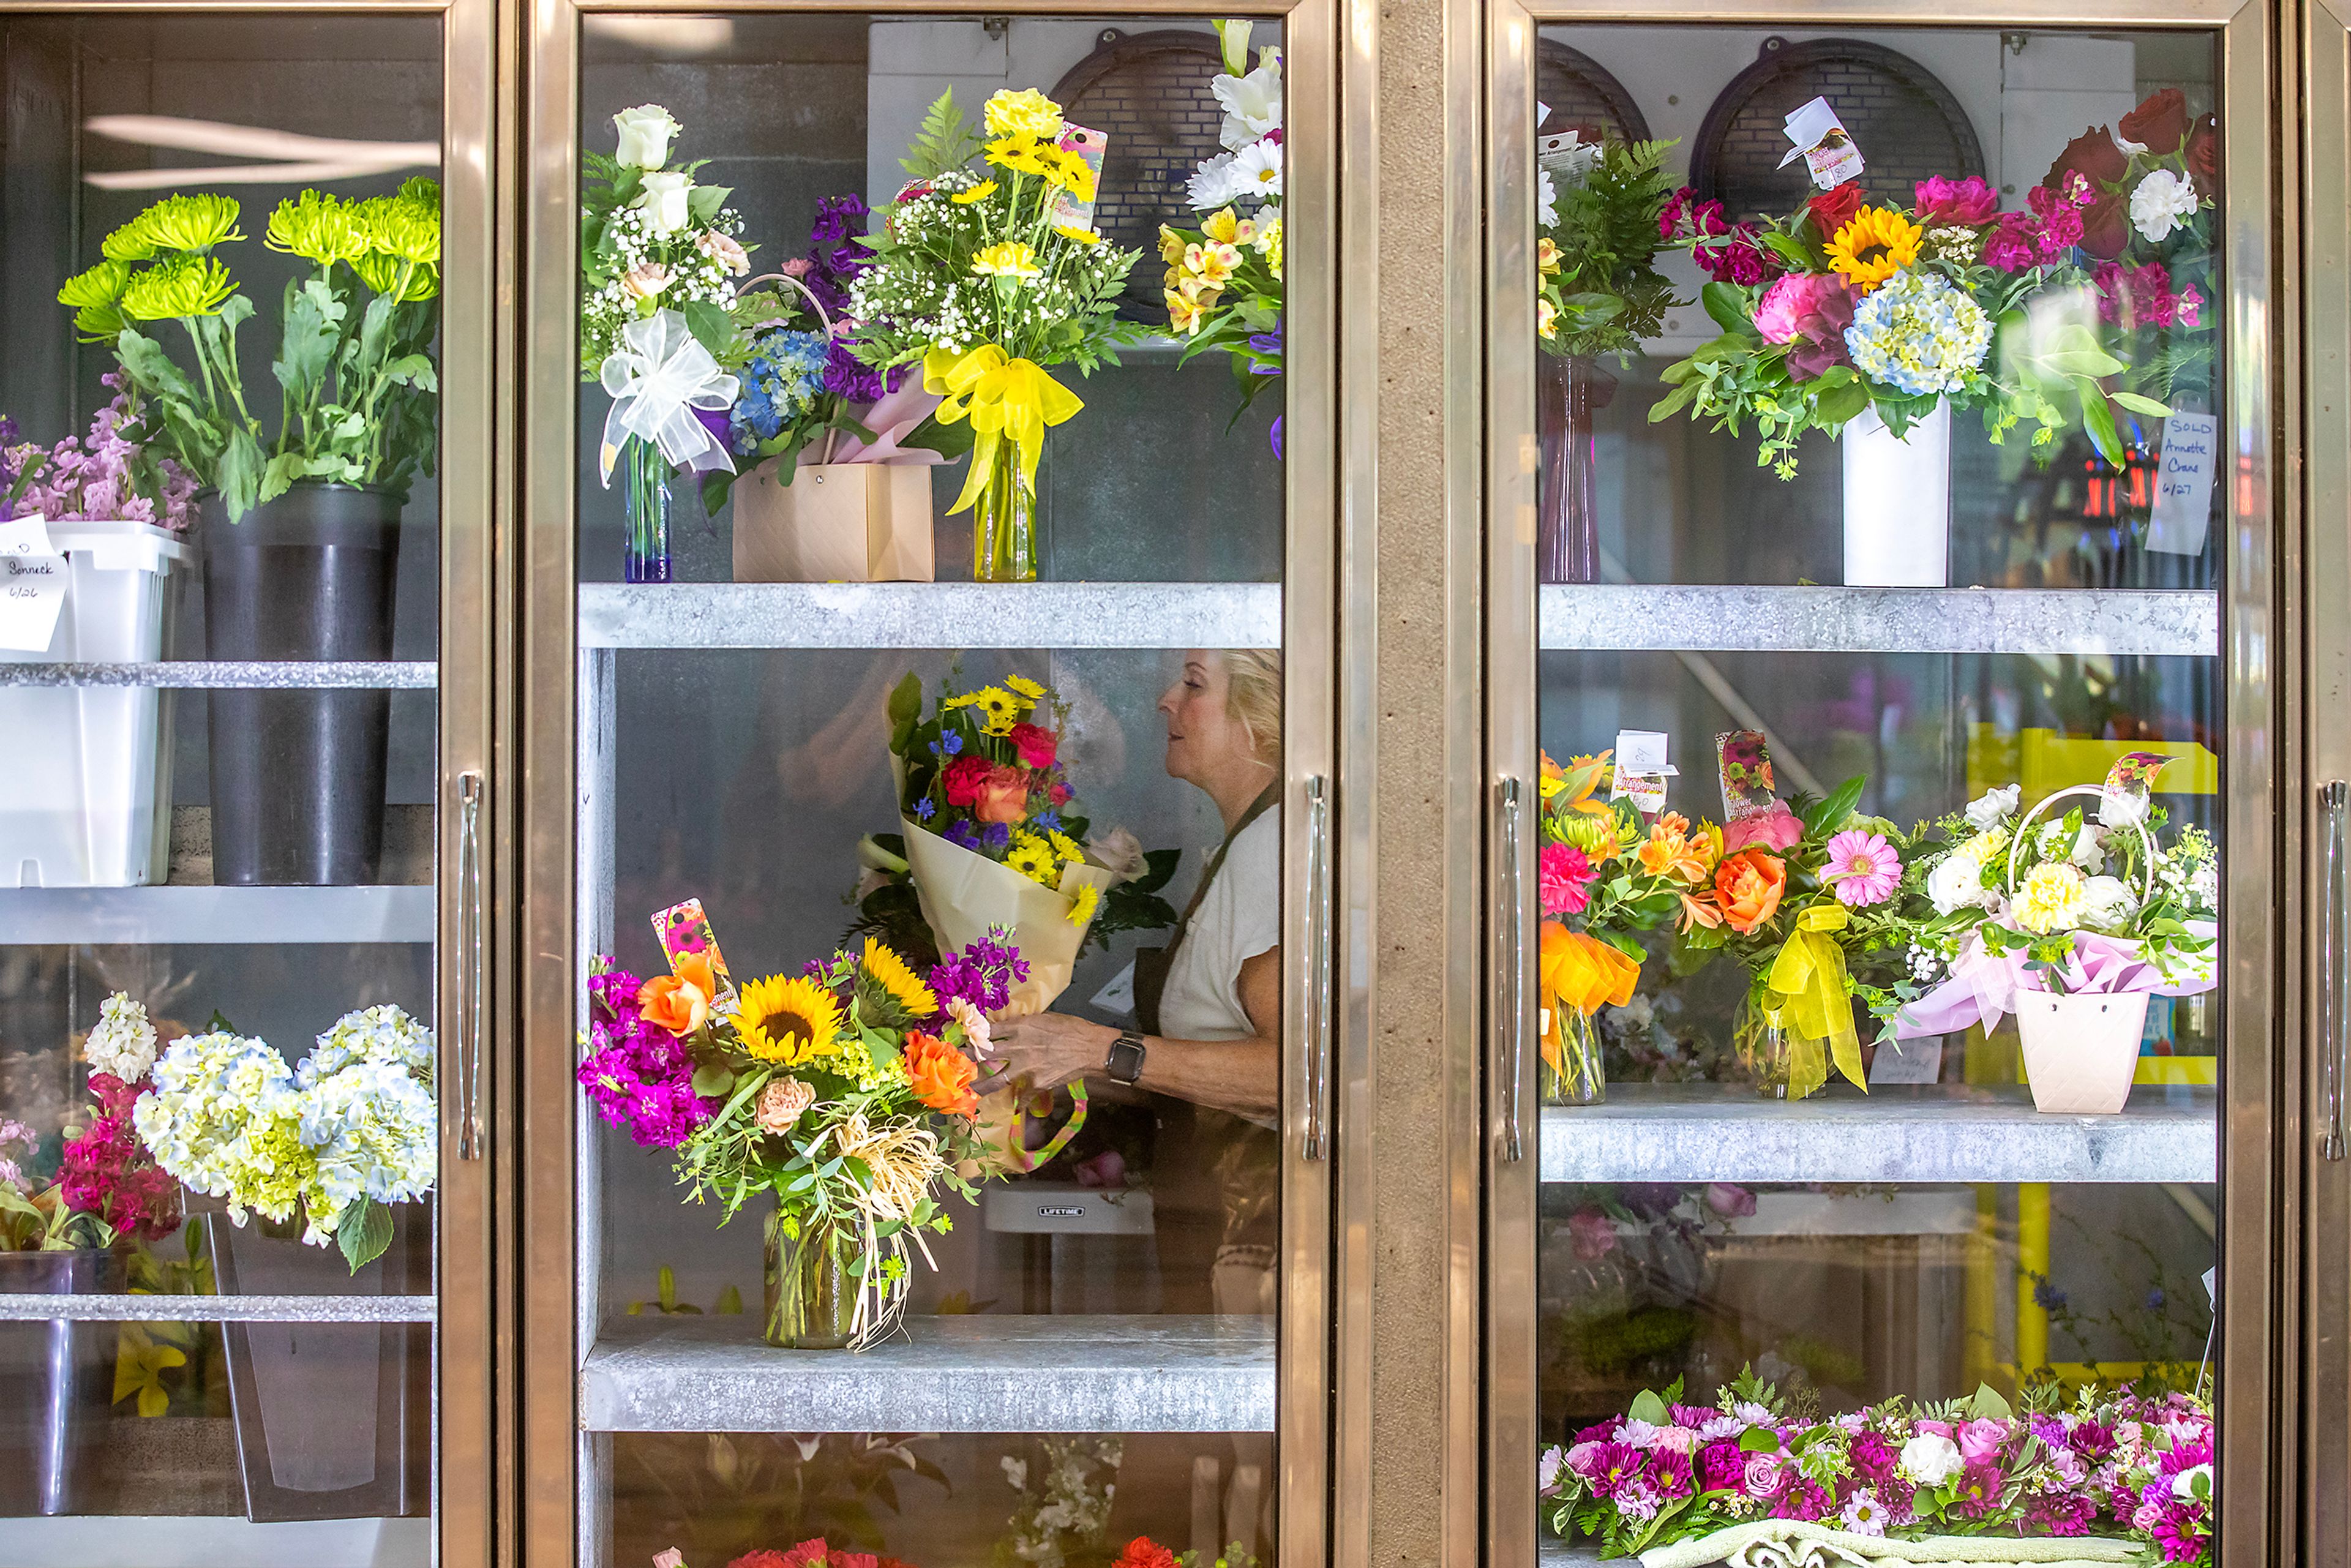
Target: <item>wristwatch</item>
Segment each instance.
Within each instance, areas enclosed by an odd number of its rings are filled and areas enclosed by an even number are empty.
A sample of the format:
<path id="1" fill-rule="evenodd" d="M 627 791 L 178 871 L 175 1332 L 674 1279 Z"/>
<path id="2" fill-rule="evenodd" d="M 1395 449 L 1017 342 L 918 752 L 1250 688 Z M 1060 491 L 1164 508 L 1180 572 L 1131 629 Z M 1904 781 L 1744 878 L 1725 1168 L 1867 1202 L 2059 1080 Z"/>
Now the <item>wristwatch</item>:
<path id="1" fill-rule="evenodd" d="M 1144 1070 L 1146 1052 L 1143 1034 L 1131 1029 L 1123 1032 L 1109 1049 L 1104 1066 L 1105 1074 L 1116 1082 L 1131 1086 L 1136 1083 Z"/>

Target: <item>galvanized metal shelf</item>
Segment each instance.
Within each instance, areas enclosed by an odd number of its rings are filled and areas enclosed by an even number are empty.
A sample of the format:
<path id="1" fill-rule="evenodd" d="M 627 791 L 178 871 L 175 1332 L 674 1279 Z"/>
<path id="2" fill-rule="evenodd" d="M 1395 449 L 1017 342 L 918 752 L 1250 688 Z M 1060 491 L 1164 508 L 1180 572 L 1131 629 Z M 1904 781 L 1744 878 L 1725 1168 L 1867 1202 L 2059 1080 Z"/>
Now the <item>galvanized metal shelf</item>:
<path id="1" fill-rule="evenodd" d="M 436 1300 L 431 1295 L 263 1295 L 201 1296 L 146 1293 L 24 1294 L 0 1294 L 0 1321 L 74 1321 L 162 1322 L 429 1322 L 436 1321 Z"/>
<path id="2" fill-rule="evenodd" d="M 1539 642 L 1543 650 L 1709 652 L 1937 653 L 2215 656 L 2220 652 L 2218 597 L 2213 591 L 1855 588 L 1584 584 L 1543 586 L 1539 591 Z"/>
<path id="3" fill-rule="evenodd" d="M 0 663 L 0 685 L 141 687 L 183 689 L 434 689 L 437 685 L 437 665 L 432 661 L 335 662 L 254 661 L 172 661 L 144 663 Z"/>
<path id="4" fill-rule="evenodd" d="M 68 1515 L 0 1520 L 0 1568 L 118 1568 L 125 1563 L 170 1563 L 174 1568 L 427 1568 L 434 1560 L 434 1521 L 429 1518 L 343 1519 L 255 1523 L 235 1516 Z"/>
<path id="5" fill-rule="evenodd" d="M 579 591 L 579 643 L 584 649 L 1171 648 L 1273 648 L 1280 645 L 1280 587 L 1272 583 L 1061 582 L 1011 584 L 891 583 L 581 584 Z"/>
<path id="6" fill-rule="evenodd" d="M 132 887 L 0 889 L 0 945 L 82 946 L 113 944 L 183 945 L 368 944 L 431 943 L 435 936 L 435 889 L 430 885 L 320 886 L 152 885 Z"/>
<path id="7" fill-rule="evenodd" d="M 2216 1180 L 2217 1125 L 2215 1092 L 2202 1087 L 2141 1087 L 2118 1116 L 2046 1115 L 2034 1112 L 2027 1088 L 1878 1087 L 1867 1096 L 1835 1090 L 1799 1103 L 1761 1099 L 1742 1090 L 1695 1085 L 1611 1085 L 1600 1106 L 1544 1108 L 1541 1122 L 1541 1176 L 1546 1183 L 1636 1181 L 1732 1181 L 1743 1183 L 2210 1183 Z"/>
<path id="8" fill-rule="evenodd" d="M 617 1319 L 606 1325 L 580 1372 L 580 1418 L 586 1431 L 1271 1432 L 1277 1406 L 1273 1319 L 1249 1316 L 959 1316 L 906 1318 L 903 1338 L 863 1354 L 778 1350 L 760 1343 L 754 1317 Z"/>

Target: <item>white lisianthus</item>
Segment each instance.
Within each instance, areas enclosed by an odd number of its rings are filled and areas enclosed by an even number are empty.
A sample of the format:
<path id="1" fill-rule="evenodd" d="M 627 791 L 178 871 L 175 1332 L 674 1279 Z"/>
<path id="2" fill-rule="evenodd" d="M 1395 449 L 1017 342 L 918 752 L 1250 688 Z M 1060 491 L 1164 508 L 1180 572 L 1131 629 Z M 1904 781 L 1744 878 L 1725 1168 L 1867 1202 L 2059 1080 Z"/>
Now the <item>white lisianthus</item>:
<path id="1" fill-rule="evenodd" d="M 2103 869 L 2105 862 L 2105 850 L 2098 830 L 2085 823 L 2078 831 L 2070 849 L 2070 861 L 2087 873 L 2095 874 Z"/>
<path id="2" fill-rule="evenodd" d="M 1965 815 L 1968 822 L 1980 832 L 1990 831 L 2004 819 L 2016 813 L 2021 797 L 2021 785 L 2012 784 L 1995 788 L 1966 807 Z"/>
<path id="3" fill-rule="evenodd" d="M 1224 111 L 1220 138 L 1225 147 L 1235 151 L 1281 127 L 1283 120 L 1283 88 L 1279 62 L 1269 61 L 1241 77 L 1220 75 L 1211 79 L 1210 90 Z"/>
<path id="4" fill-rule="evenodd" d="M 1902 1448 L 1897 1465 L 1897 1474 L 1917 1486 L 1938 1486 L 1960 1472 L 1964 1462 L 1959 1447 L 1949 1437 L 1934 1433 L 1920 1433 L 1910 1437 Z"/>
<path id="5" fill-rule="evenodd" d="M 619 138 L 615 160 L 623 166 L 651 170 L 659 168 L 666 160 L 670 141 L 682 128 L 664 108 L 658 105 L 646 104 L 621 111 L 612 118 Z"/>
<path id="6" fill-rule="evenodd" d="M 2124 790 L 2104 791 L 2098 813 L 2099 821 L 2110 828 L 2123 830 L 2134 827 L 2146 821 L 2150 810 L 2150 799 L 2147 794 Z"/>
<path id="7" fill-rule="evenodd" d="M 694 187 L 690 177 L 683 172 L 653 172 L 643 175 L 641 193 L 631 204 L 631 208 L 643 212 L 648 227 L 657 235 L 666 235 L 685 229 L 691 222 L 690 194 Z"/>
<path id="8" fill-rule="evenodd" d="M 2201 201 L 2190 178 L 2159 168 L 2147 174 L 2132 192 L 2129 208 L 2132 222 L 2143 237 L 2150 242 L 2160 242 L 2183 225 L 2198 211 Z"/>
<path id="9" fill-rule="evenodd" d="M 2084 897 L 2086 881 L 2080 869 L 2068 862 L 2044 862 L 2029 872 L 2015 899 L 2012 912 L 2018 925 L 2043 936 L 2077 928 L 2084 923 Z"/>
<path id="10" fill-rule="evenodd" d="M 92 1071 L 106 1073 L 129 1085 L 144 1080 L 156 1059 L 156 1032 L 142 1005 L 119 991 L 108 997 L 102 1006 L 99 1024 L 89 1032 L 84 1045 L 84 1055 Z"/>
<path id="11" fill-rule="evenodd" d="M 2117 878 L 2103 875 L 2088 877 L 2083 886 L 2080 901 L 2080 921 L 2083 925 L 2100 932 L 2113 933 L 2124 929 L 2137 914 L 2138 900 L 2128 885 Z"/>
<path id="12" fill-rule="evenodd" d="M 1956 847 L 1928 871 L 1926 891 L 1938 914 L 1947 915 L 1961 908 L 1986 907 L 1991 891 L 1982 884 L 1985 863 L 2007 842 L 2004 830 L 1983 832 Z"/>

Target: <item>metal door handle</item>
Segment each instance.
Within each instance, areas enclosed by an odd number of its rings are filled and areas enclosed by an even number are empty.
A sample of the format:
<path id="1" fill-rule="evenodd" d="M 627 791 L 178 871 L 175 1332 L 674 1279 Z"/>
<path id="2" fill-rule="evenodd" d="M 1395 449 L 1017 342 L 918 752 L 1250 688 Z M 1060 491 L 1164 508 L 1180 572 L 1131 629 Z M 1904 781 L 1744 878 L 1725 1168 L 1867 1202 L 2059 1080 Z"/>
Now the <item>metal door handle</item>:
<path id="1" fill-rule="evenodd" d="M 459 958 L 459 1037 L 458 1071 L 463 1099 L 458 1131 L 458 1155 L 463 1160 L 480 1158 L 482 1136 L 480 1109 L 486 1013 L 484 980 L 486 941 L 478 819 L 484 792 L 482 775 L 468 771 L 459 778 L 460 823 L 457 879 L 460 901 Z"/>
<path id="2" fill-rule="evenodd" d="M 2346 801 L 2351 801 L 2351 784 L 2337 779 L 2320 786 L 2319 797 L 2324 815 L 2318 987 L 2325 1131 L 2321 1140 L 2321 1156 L 2331 1162 L 2345 1158 L 2345 1080 L 2351 1071 L 2351 999 L 2346 997 Z"/>
<path id="3" fill-rule="evenodd" d="M 1308 1096 L 1304 1157 L 1319 1161 L 1327 1158 L 1333 977 L 1332 970 L 1333 918 L 1330 882 L 1330 820 L 1326 777 L 1316 775 L 1305 780 L 1308 828 L 1308 887 L 1309 948 L 1304 1007 L 1308 1051 Z"/>
<path id="4" fill-rule="evenodd" d="M 1503 1158 L 1516 1163 L 1524 1157 L 1520 1085 L 1524 1071 L 1528 972 L 1523 909 L 1520 820 L 1522 786 L 1520 779 L 1508 776 L 1496 782 L 1495 792 L 1500 842 L 1497 883 L 1499 904 L 1496 926 L 1502 947 L 1498 963 L 1499 984 L 1497 1006 L 1507 1047 L 1501 1058 Z"/>

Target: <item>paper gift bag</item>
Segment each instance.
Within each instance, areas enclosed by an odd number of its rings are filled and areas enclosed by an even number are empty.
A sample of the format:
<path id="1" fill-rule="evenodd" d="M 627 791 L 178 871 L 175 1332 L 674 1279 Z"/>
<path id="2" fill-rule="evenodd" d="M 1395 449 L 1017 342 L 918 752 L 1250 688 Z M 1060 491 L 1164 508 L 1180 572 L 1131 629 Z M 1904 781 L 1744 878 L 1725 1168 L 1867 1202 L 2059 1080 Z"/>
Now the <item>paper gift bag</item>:
<path id="1" fill-rule="evenodd" d="M 779 459 L 769 459 L 734 485 L 734 580 L 739 582 L 930 581 L 935 580 L 931 472 L 928 466 L 910 464 L 799 464 L 789 485 L 778 481 Z"/>
<path id="2" fill-rule="evenodd" d="M 1006 865 L 949 841 L 902 816 L 907 860 L 923 914 L 943 955 L 983 939 L 992 925 L 1011 927 L 1021 956 L 1029 964 L 1029 978 L 1014 987 L 1006 1016 L 1021 1017 L 1044 1010 L 1069 984 L 1079 950 L 1092 922 L 1073 923 L 1069 917 L 1080 885 L 1090 883 L 1105 894 L 1117 878 L 1106 869 L 1081 863 L 1066 866 L 1060 891 L 1050 889 Z"/>

